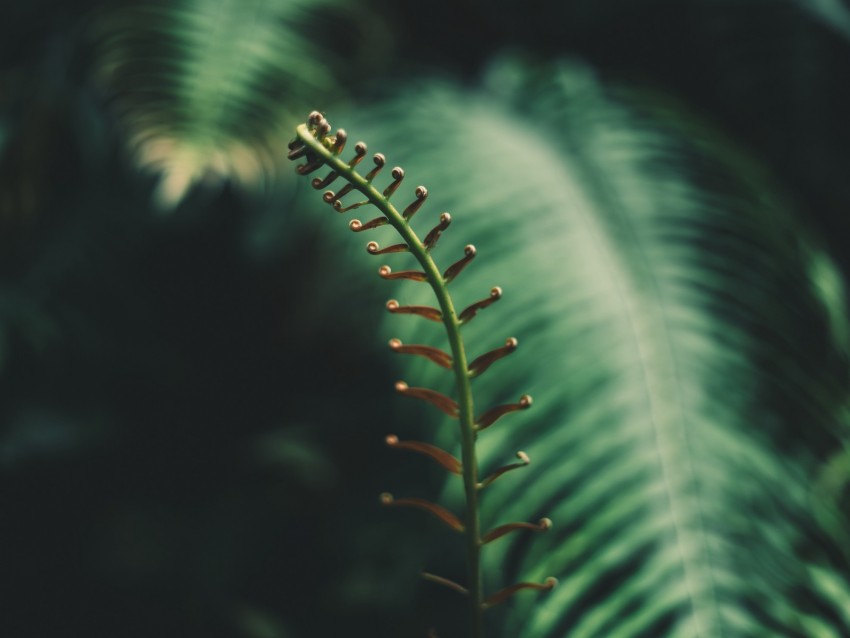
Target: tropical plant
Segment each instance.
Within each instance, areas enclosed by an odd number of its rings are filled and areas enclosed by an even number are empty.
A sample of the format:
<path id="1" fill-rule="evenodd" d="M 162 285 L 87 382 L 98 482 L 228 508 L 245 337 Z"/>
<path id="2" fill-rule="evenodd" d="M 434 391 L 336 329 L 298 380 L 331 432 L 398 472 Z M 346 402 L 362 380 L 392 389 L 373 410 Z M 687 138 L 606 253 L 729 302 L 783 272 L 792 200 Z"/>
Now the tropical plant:
<path id="1" fill-rule="evenodd" d="M 404 381 L 397 382 L 396 389 L 401 394 L 427 402 L 459 422 L 460 459 L 434 445 L 417 441 L 401 441 L 392 433 L 385 439 L 389 446 L 417 452 L 435 461 L 450 473 L 463 476 L 464 512 L 462 519 L 440 505 L 417 497 L 396 499 L 390 493 L 382 493 L 381 500 L 385 505 L 408 506 L 425 510 L 465 537 L 468 568 L 466 586 L 424 571 L 425 578 L 464 595 L 469 599 L 471 637 L 482 637 L 484 612 L 524 589 L 551 590 L 558 581 L 550 576 L 543 584 L 524 582 L 510 585 L 489 596 L 483 593 L 481 565 L 483 547 L 513 532 L 550 530 L 551 519 L 543 518 L 537 523 L 517 522 L 505 523 L 485 532 L 480 525 L 480 493 L 505 474 L 528 465 L 531 461 L 525 452 L 516 452 L 519 462 L 500 466 L 487 476 L 479 473 L 476 445 L 479 434 L 508 414 L 530 408 L 533 400 L 525 393 L 517 402 L 492 407 L 476 415 L 471 382 L 499 360 L 514 352 L 519 344 L 515 337 L 509 337 L 504 345 L 472 359 L 467 353 L 460 331 L 482 311 L 501 299 L 501 288 L 493 287 L 487 297 L 472 303 L 462 310 L 457 309 L 448 288 L 478 253 L 472 243 L 464 246 L 464 256 L 441 272 L 430 253 L 451 223 L 450 213 L 442 213 L 436 225 L 421 239 L 413 228 L 412 220 L 429 196 L 425 186 L 416 187 L 414 200 L 400 212 L 390 200 L 404 180 L 405 172 L 400 166 L 392 169 L 392 181 L 380 191 L 373 184 L 387 162 L 384 154 L 376 153 L 373 158 L 375 166 L 363 177 L 355 169 L 368 152 L 363 142 L 356 143 L 354 157 L 347 162 L 340 157 L 346 145 L 347 135 L 342 128 L 331 136 L 331 126 L 321 113 L 313 112 L 307 122 L 298 127 L 297 136 L 290 144 L 289 159 L 306 158 L 298 167 L 298 174 L 308 175 L 323 167 L 331 169 L 324 178 L 315 178 L 310 182 L 314 189 L 325 189 L 341 177 L 346 183 L 336 192 L 326 189 L 322 199 L 342 213 L 372 204 L 381 214 L 365 224 L 355 218 L 348 226 L 355 232 L 373 230 L 390 224 L 404 241 L 383 248 L 375 241 L 367 243 L 367 252 L 374 255 L 410 253 L 423 269 L 394 271 L 388 266 L 381 266 L 378 272 L 383 279 L 428 282 L 439 306 L 402 306 L 394 299 L 386 303 L 390 313 L 413 315 L 444 324 L 451 354 L 430 345 L 407 345 L 394 338 L 389 343 L 394 352 L 419 356 L 453 372 L 456 400 L 429 388 L 411 387 Z M 342 199 L 354 189 L 367 198 L 347 204 Z"/>
<path id="2" fill-rule="evenodd" d="M 434 2 L 428 8 L 371 1 L 353 11 L 333 2 L 186 2 L 105 6 L 75 22 L 39 23 L 41 9 L 21 6 L 2 34 L 17 47 L 2 72 L 0 151 L 3 240 L 0 371 L 4 397 L 0 464 L 17 489 L 6 513 L 14 596 L 2 617 L 11 636 L 46 635 L 421 636 L 433 625 L 442 638 L 466 635 L 464 599 L 416 577 L 424 569 L 468 588 L 462 542 L 411 512 L 390 516 L 374 503 L 381 490 L 420 495 L 460 513 L 470 493 L 426 460 L 386 455 L 381 437 L 462 456 L 455 430 L 436 426 L 431 414 L 394 399 L 386 386 L 399 362 L 376 346 L 392 337 L 397 350 L 440 341 L 438 323 L 377 317 L 385 287 L 317 194 L 282 169 L 297 121 L 315 105 L 428 186 L 427 214 L 450 211 L 453 225 L 429 255 L 450 264 L 472 240 L 481 258 L 452 283 L 451 296 L 467 305 L 498 284 L 505 297 L 462 329 L 470 361 L 516 334 L 521 347 L 471 383 L 477 406 L 510 404 L 528 390 L 535 407 L 486 431 L 476 447 L 478 466 L 491 472 L 521 450 L 533 463 L 486 488 L 480 511 L 482 529 L 547 517 L 555 523 L 546 534 L 509 534 L 487 547 L 480 566 L 483 592 L 555 576 L 560 585 L 544 595 L 520 594 L 487 612 L 483 634 L 491 638 L 850 637 L 850 425 L 848 421 L 848 143 L 848 11 L 840 2 L 617 0 L 490 4 Z M 423 356 L 404 360 L 404 377 L 448 396 L 453 376 Z M 401 280 L 396 297 L 409 307 L 433 305 L 430 288 Z M 374 253 L 399 243 L 389 226 L 374 229 Z M 60 538 L 41 540 L 32 531 L 60 528 Z M 118 618 L 140 617 L 138 630 Z"/>

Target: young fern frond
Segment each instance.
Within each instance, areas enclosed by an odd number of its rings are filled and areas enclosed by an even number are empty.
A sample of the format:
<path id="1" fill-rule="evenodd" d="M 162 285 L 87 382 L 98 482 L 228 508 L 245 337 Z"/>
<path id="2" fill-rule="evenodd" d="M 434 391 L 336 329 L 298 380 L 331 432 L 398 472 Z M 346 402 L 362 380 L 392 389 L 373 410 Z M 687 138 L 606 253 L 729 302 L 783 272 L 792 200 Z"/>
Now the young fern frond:
<path id="1" fill-rule="evenodd" d="M 314 112 L 296 131 L 297 136 L 289 145 L 289 159 L 305 159 L 297 168 L 298 174 L 307 175 L 325 166 L 331 170 L 324 178 L 314 178 L 310 184 L 317 190 L 327 188 L 340 178 L 346 183 L 338 191 L 326 190 L 322 199 L 340 213 L 372 204 L 381 216 L 364 223 L 355 218 L 348 227 L 356 233 L 390 224 L 404 241 L 382 249 L 374 240 L 366 245 L 367 253 L 378 255 L 407 252 L 417 260 L 421 270 L 392 271 L 388 265 L 380 266 L 379 275 L 385 279 L 405 279 L 430 284 L 438 306 L 402 306 L 394 299 L 387 302 L 386 309 L 393 314 L 410 314 L 443 323 L 449 346 L 449 353 L 428 345 L 405 345 L 398 339 L 390 340 L 390 346 L 395 352 L 422 356 L 453 372 L 455 399 L 431 389 L 411 386 L 401 380 L 395 386 L 399 393 L 428 402 L 460 422 L 461 459 L 432 445 L 419 442 L 402 442 L 393 434 L 385 439 L 389 446 L 414 451 L 429 457 L 451 473 L 461 475 L 464 483 L 465 511 L 461 518 L 437 504 L 417 498 L 396 499 L 386 492 L 380 496 L 385 505 L 407 506 L 425 510 L 465 536 L 469 581 L 463 586 L 436 575 L 426 574 L 426 579 L 447 586 L 467 596 L 470 602 L 471 638 L 483 638 L 482 613 L 523 589 L 550 590 L 556 581 L 550 578 L 543 584 L 521 583 L 507 587 L 486 599 L 482 588 L 481 553 L 482 546 L 511 532 L 521 530 L 546 531 L 553 525 L 547 517 L 536 524 L 521 522 L 509 523 L 483 534 L 479 518 L 480 491 L 507 472 L 527 466 L 531 460 L 521 451 L 517 455 L 521 462 L 501 467 L 480 482 L 475 445 L 478 433 L 507 413 L 531 407 L 531 396 L 523 395 L 517 404 L 496 406 L 475 417 L 471 379 L 484 373 L 490 366 L 516 349 L 519 341 L 510 336 L 503 346 L 468 362 L 460 327 L 502 297 L 502 289 L 494 287 L 487 298 L 473 303 L 458 313 L 447 285 L 462 273 L 478 252 L 471 243 L 465 247 L 463 256 L 444 270 L 439 269 L 430 252 L 451 222 L 450 214 L 442 213 L 437 223 L 422 240 L 411 226 L 411 220 L 427 200 L 428 192 L 424 185 L 415 188 L 413 201 L 400 212 L 390 201 L 405 179 L 404 170 L 397 166 L 391 170 L 392 182 L 381 191 L 373 183 L 386 164 L 385 155 L 378 153 L 373 156 L 374 167 L 363 176 L 354 169 L 365 157 L 368 148 L 362 141 L 355 144 L 355 156 L 347 162 L 340 157 L 348 138 L 342 129 L 331 135 L 331 126 L 321 113 Z M 367 198 L 347 205 L 341 200 L 355 190 Z"/>

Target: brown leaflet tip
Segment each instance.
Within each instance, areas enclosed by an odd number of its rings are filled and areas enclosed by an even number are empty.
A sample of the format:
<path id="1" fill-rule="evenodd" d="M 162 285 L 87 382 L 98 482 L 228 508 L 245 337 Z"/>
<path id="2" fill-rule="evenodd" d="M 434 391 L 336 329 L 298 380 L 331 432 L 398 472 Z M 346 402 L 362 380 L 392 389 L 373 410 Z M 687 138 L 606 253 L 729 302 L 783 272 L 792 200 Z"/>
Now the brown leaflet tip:
<path id="1" fill-rule="evenodd" d="M 371 254 L 376 254 L 379 249 L 379 245 L 376 241 L 371 241 L 367 244 L 366 248 L 367 252 Z"/>
<path id="2" fill-rule="evenodd" d="M 417 199 L 421 199 L 427 196 L 428 192 L 426 187 L 421 185 L 416 187 L 415 191 L 415 195 Z"/>
<path id="3" fill-rule="evenodd" d="M 504 346 L 495 349 L 480 356 L 475 359 L 468 365 L 468 369 L 472 376 L 478 376 L 488 370 L 494 363 L 507 356 L 516 350 L 518 342 L 515 338 L 511 337 L 506 340 Z M 489 300 L 485 300 L 485 304 Z"/>
<path id="4" fill-rule="evenodd" d="M 362 226 L 362 222 L 358 219 L 354 219 L 349 222 L 349 229 L 355 232 L 359 231 Z"/>
<path id="5" fill-rule="evenodd" d="M 502 289 L 499 287 L 495 287 L 490 290 L 488 297 L 484 299 L 475 302 L 463 310 L 459 316 L 461 323 L 466 323 L 475 317 L 479 311 L 488 307 L 500 299 L 502 295 Z"/>
<path id="6" fill-rule="evenodd" d="M 398 381 L 395 386 L 396 391 L 405 396 L 427 402 L 448 415 L 453 418 L 459 417 L 459 407 L 457 402 L 443 394 L 432 389 L 419 387 L 410 387 L 403 381 Z"/>
<path id="7" fill-rule="evenodd" d="M 387 492 L 379 494 L 379 499 L 382 505 L 389 505 L 393 503 L 394 499 L 393 495 Z"/>
<path id="8" fill-rule="evenodd" d="M 495 472 L 478 484 L 478 489 L 483 489 L 507 473 L 526 466 L 530 465 L 530 457 L 523 451 L 517 451 L 516 456 L 520 462 L 504 466 L 496 470 Z"/>
<path id="9" fill-rule="evenodd" d="M 482 544 L 490 543 L 509 534 L 526 530 L 540 533 L 548 531 L 552 526 L 551 520 L 547 518 L 542 518 L 537 524 L 524 522 L 518 522 L 502 525 L 491 530 L 481 537 Z"/>
<path id="10" fill-rule="evenodd" d="M 308 155 L 308 160 L 305 164 L 301 164 L 296 166 L 296 173 L 300 175 L 307 175 L 321 168 L 322 164 L 321 159 L 309 159 Z"/>
<path id="11" fill-rule="evenodd" d="M 299 143 L 295 145 L 290 144 L 290 149 L 287 154 L 287 158 L 294 161 L 303 157 L 307 154 L 308 150 L 306 146 L 297 139 L 294 141 Z"/>
<path id="12" fill-rule="evenodd" d="M 485 610 L 506 601 L 520 591 L 525 590 L 530 590 L 545 591 L 553 589 L 559 582 L 553 577 L 549 577 L 541 584 L 527 582 L 519 583 L 502 589 L 482 603 L 481 608 Z"/>
<path id="13" fill-rule="evenodd" d="M 385 441 L 388 446 L 394 446 L 398 444 L 399 442 L 398 436 L 394 434 L 390 434 L 385 437 Z"/>
<path id="14" fill-rule="evenodd" d="M 396 299 L 391 299 L 386 302 L 385 306 L 386 306 L 387 310 L 392 311 L 398 308 L 399 307 L 399 303 Z"/>
<path id="15" fill-rule="evenodd" d="M 347 140 L 347 132 L 343 129 L 338 129 L 336 134 L 333 139 L 333 144 L 331 149 L 334 155 L 339 155 L 344 148 Z"/>
<path id="16" fill-rule="evenodd" d="M 531 396 L 527 394 L 525 394 L 520 397 L 519 402 L 520 406 L 525 409 L 531 407 L 533 400 Z"/>
<path id="17" fill-rule="evenodd" d="M 394 167 L 392 170 L 391 174 L 394 180 L 399 180 L 404 177 L 404 170 L 400 167 Z"/>
<path id="18" fill-rule="evenodd" d="M 388 276 L 392 273 L 390 266 L 386 265 L 382 265 L 378 270 L 378 274 L 382 277 L 386 278 Z"/>
<path id="19" fill-rule="evenodd" d="M 380 153 L 376 153 L 373 159 L 374 163 L 378 166 L 384 166 L 386 159 L 384 155 Z"/>
<path id="20" fill-rule="evenodd" d="M 354 148 L 357 155 L 364 155 L 367 150 L 367 144 L 361 141 L 356 143 Z"/>
<path id="21" fill-rule="evenodd" d="M 469 591 L 464 587 L 455 582 L 437 575 L 425 572 L 422 572 L 421 576 L 426 580 L 442 585 L 463 595 L 468 595 Z M 437 638 L 435 630 L 432 629 L 427 638 Z"/>
<path id="22" fill-rule="evenodd" d="M 326 203 L 333 203 L 335 197 L 335 193 L 333 191 L 329 190 L 323 193 L 322 198 Z"/>
<path id="23" fill-rule="evenodd" d="M 326 188 L 332 184 L 339 176 L 337 172 L 332 170 L 323 178 L 315 178 L 311 180 L 311 185 L 314 189 L 318 190 Z"/>
<path id="24" fill-rule="evenodd" d="M 419 498 L 401 498 L 401 499 L 389 501 L 387 505 L 412 507 L 424 510 L 430 513 L 454 530 L 462 533 L 465 527 L 458 517 L 448 510 L 438 504 Z"/>
<path id="25" fill-rule="evenodd" d="M 319 124 L 324 117 L 321 112 L 317 111 L 312 111 L 309 115 L 307 120 L 308 124 L 314 126 Z"/>
<path id="26" fill-rule="evenodd" d="M 399 441 L 395 435 L 390 435 L 386 440 L 389 446 L 408 450 L 426 456 L 440 465 L 449 472 L 458 475 L 462 473 L 462 464 L 458 459 L 444 450 L 436 446 L 426 443 L 418 441 Z"/>
<path id="27" fill-rule="evenodd" d="M 394 350 L 401 348 L 403 344 L 401 340 L 397 338 L 394 338 L 389 340 L 389 347 Z"/>
<path id="28" fill-rule="evenodd" d="M 435 247 L 442 234 L 448 227 L 451 221 L 451 216 L 446 211 L 440 214 L 440 220 L 438 224 L 428 232 L 423 242 L 427 250 L 430 250 Z"/>
<path id="29" fill-rule="evenodd" d="M 447 268 L 443 274 L 443 278 L 446 284 L 454 280 L 466 267 L 476 255 L 477 251 L 474 245 L 469 244 L 464 247 L 464 256 Z"/>

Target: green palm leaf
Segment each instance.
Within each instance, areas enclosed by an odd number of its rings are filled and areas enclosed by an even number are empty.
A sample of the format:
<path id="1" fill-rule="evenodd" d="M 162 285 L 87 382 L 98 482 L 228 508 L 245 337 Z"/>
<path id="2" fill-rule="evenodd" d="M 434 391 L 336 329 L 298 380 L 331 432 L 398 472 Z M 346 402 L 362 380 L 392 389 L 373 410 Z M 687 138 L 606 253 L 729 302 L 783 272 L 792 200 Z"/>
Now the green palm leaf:
<path id="1" fill-rule="evenodd" d="M 556 527 L 546 535 L 501 540 L 486 548 L 490 591 L 515 581 L 557 576 L 562 584 L 548 595 L 520 594 L 492 627 L 511 637 L 850 636 L 848 556 L 840 549 L 847 521 L 811 490 L 829 458 L 846 444 L 847 358 L 842 284 L 833 265 L 761 170 L 710 130 L 658 96 L 609 89 L 580 64 L 539 69 L 538 82 L 525 82 L 533 68 L 505 64 L 491 75 L 500 100 L 447 87 L 427 89 L 371 115 L 384 129 L 348 128 L 429 186 L 431 214 L 449 209 L 456 220 L 439 248 L 447 264 L 469 240 L 479 248 L 479 259 L 452 287 L 459 304 L 483 297 L 491 285 L 504 286 L 505 299 L 479 316 L 465 331 L 473 354 L 497 346 L 506 336 L 519 336 L 520 350 L 474 383 L 480 410 L 529 390 L 535 397 L 534 409 L 483 432 L 479 446 L 484 470 L 506 463 L 517 448 L 529 452 L 533 463 L 488 488 L 483 504 L 485 526 L 550 516 Z M 392 317 L 386 335 L 438 345 L 439 329 Z M 448 389 L 448 381 L 423 364 L 406 376 L 418 384 Z M 428 294 L 411 282 L 393 293 L 405 303 L 424 303 Z M 452 442 L 456 435 L 448 426 L 437 438 Z M 457 485 L 449 484 L 446 497 L 457 502 Z"/>

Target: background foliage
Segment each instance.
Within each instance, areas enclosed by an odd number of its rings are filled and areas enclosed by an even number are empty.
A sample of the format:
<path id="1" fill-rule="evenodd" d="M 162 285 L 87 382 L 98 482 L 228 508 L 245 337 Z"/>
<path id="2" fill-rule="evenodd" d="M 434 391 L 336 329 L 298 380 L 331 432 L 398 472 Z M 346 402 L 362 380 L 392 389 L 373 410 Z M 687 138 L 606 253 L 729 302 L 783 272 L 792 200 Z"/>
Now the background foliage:
<path id="1" fill-rule="evenodd" d="M 536 407 L 488 431 L 481 445 L 484 467 L 500 466 L 524 448 L 534 463 L 495 484 L 483 502 L 487 524 L 551 516 L 556 527 L 546 535 L 501 540 L 486 549 L 488 588 L 555 574 L 562 585 L 549 595 L 522 595 L 492 613 L 490 634 L 509 638 L 775 636 L 811 638 L 850 636 L 848 349 L 850 158 L 850 10 L 838 0 L 444 2 L 423 6 L 370 0 L 355 8 L 332 0 L 123 2 L 39 2 L 5 6 L 0 28 L 0 575 L 0 628 L 4 636 L 218 636 L 260 638 L 355 636 L 462 636 L 462 602 L 417 578 L 422 568 L 463 579 L 461 543 L 416 512 L 382 511 L 375 496 L 384 489 L 458 503 L 459 489 L 426 462 L 385 451 L 386 432 L 456 445 L 451 426 L 391 395 L 396 377 L 446 390 L 449 379 L 425 364 L 391 359 L 382 346 L 390 336 L 439 343 L 440 329 L 382 314 L 384 299 L 426 300 L 414 283 L 389 290 L 356 236 L 295 177 L 283 157 L 293 126 L 316 107 L 431 191 L 419 222 L 425 229 L 443 209 L 456 219 L 438 251 L 446 264 L 471 240 L 481 255 L 453 286 L 458 299 L 472 301 L 500 284 L 506 297 L 468 326 L 468 343 L 474 355 L 517 335 L 521 349 L 474 383 L 482 405 L 533 393 Z"/>

